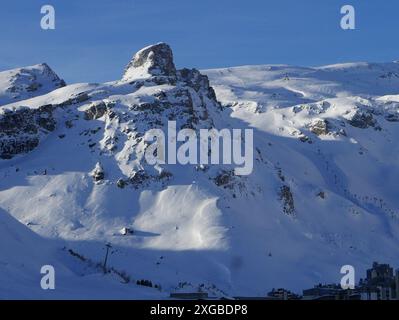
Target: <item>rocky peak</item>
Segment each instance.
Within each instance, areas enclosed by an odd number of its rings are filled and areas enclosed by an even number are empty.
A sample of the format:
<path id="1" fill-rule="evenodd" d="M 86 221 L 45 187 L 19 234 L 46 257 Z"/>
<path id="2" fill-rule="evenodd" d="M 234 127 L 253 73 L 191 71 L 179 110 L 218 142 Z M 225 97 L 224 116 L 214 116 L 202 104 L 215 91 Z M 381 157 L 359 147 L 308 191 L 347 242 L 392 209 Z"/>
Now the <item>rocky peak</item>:
<path id="1" fill-rule="evenodd" d="M 173 60 L 173 53 L 169 45 L 165 43 L 157 43 L 159 44 L 152 45 L 142 49 L 136 53 L 131 61 L 126 68 L 123 76 L 123 80 L 132 80 L 136 79 L 149 77 L 154 76 L 176 77 L 176 69 Z"/>
<path id="2" fill-rule="evenodd" d="M 210 85 L 209 80 L 207 76 L 202 74 L 196 69 L 189 69 L 185 68 L 178 71 L 177 74 L 178 80 L 184 82 L 184 83 L 198 92 L 202 90 L 205 92 L 209 99 L 213 100 L 218 103 L 216 97 L 214 90 Z"/>

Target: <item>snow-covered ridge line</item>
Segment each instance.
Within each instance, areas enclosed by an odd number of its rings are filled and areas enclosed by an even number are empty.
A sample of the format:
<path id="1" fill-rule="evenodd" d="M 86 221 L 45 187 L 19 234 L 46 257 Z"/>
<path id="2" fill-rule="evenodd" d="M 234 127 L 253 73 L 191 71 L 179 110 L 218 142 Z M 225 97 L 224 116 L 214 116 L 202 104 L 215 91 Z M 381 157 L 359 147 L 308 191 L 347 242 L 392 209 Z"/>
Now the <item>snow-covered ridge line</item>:
<path id="1" fill-rule="evenodd" d="M 360 63 L 311 68 L 280 65 L 250 66 L 201 71 L 188 69 L 176 70 L 169 45 L 160 43 L 139 51 L 128 65 L 121 80 L 100 84 L 73 84 L 0 106 L 0 176 L 0 215 L 7 217 L 0 221 L 4 243 L 11 243 L 15 250 L 1 250 L 0 264 L 7 263 L 7 279 L 0 274 L 0 285 L 10 285 L 9 276 L 18 279 L 12 296 L 34 296 L 38 294 L 31 273 L 41 264 L 54 263 L 61 268 L 57 297 L 70 297 L 75 292 L 84 292 L 87 297 L 120 297 L 122 291 L 128 298 L 167 297 L 170 292 L 202 289 L 216 296 L 262 296 L 273 287 L 284 287 L 296 290 L 321 282 L 339 282 L 341 265 L 350 263 L 361 274 L 375 260 L 399 265 L 396 247 L 399 243 L 399 198 L 397 194 L 399 175 L 399 71 L 397 63 L 379 64 Z M 178 129 L 254 129 L 254 159 L 253 174 L 244 177 L 236 176 L 231 165 L 149 165 L 143 157 L 149 145 L 143 139 L 149 129 L 157 128 L 167 132 L 168 121 L 175 121 Z M 64 246 L 90 261 L 103 261 L 106 243 L 113 244 L 108 266 L 134 279 L 145 279 L 162 286 L 161 290 L 144 291 L 131 283 L 122 284 L 110 276 L 106 277 L 67 255 Z M 27 253 L 16 244 L 18 238 L 30 249 L 29 241 L 47 249 L 42 254 L 32 255 L 32 264 L 15 267 Z M 1 226 L 16 224 L 16 220 L 25 225 L 11 233 Z M 34 240 L 32 235 L 39 235 L 41 240 Z"/>
<path id="2" fill-rule="evenodd" d="M 14 69 L 0 72 L 0 106 L 13 102 L 24 100 L 36 96 L 42 95 L 61 87 L 65 86 L 65 82 L 57 76 L 57 74 L 45 63 L 43 63 L 27 67 Z"/>

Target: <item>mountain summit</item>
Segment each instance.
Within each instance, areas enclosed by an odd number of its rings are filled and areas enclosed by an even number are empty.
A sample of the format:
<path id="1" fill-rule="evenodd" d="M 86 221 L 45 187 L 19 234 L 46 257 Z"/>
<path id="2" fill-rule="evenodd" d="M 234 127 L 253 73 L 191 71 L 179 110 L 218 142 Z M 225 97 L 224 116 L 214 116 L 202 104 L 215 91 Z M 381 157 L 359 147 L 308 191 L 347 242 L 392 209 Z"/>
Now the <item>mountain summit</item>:
<path id="1" fill-rule="evenodd" d="M 58 77 L 58 75 L 45 63 L 35 65 L 22 68 L 18 68 L 1 72 L 0 73 L 0 105 L 6 104 L 27 99 L 38 95 L 42 95 L 66 85 L 64 81 Z"/>
<path id="2" fill-rule="evenodd" d="M 157 43 L 159 44 L 152 45 L 142 49 L 136 53 L 131 61 L 126 68 L 123 76 L 123 80 L 131 80 L 139 78 L 144 78 L 150 76 L 155 76 L 176 77 L 176 70 L 173 59 L 173 54 L 171 49 L 169 45 L 165 43 Z"/>

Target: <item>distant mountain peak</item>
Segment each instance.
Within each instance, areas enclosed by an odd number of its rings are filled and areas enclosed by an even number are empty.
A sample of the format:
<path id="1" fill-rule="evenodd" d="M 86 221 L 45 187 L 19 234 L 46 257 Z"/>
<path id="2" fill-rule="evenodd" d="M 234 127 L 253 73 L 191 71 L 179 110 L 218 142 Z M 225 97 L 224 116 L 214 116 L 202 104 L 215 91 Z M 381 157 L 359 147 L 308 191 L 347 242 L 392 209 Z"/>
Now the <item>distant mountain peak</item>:
<path id="1" fill-rule="evenodd" d="M 2 105 L 27 99 L 37 96 L 45 94 L 54 90 L 66 86 L 65 82 L 45 63 L 38 64 L 4 71 L 0 72 L 0 105 Z"/>
<path id="2" fill-rule="evenodd" d="M 153 76 L 157 76 L 176 77 L 176 70 L 173 59 L 173 54 L 172 50 L 168 44 L 162 42 L 144 48 L 137 52 L 126 68 L 123 76 L 123 80 L 130 80 L 140 78 L 144 78 Z"/>

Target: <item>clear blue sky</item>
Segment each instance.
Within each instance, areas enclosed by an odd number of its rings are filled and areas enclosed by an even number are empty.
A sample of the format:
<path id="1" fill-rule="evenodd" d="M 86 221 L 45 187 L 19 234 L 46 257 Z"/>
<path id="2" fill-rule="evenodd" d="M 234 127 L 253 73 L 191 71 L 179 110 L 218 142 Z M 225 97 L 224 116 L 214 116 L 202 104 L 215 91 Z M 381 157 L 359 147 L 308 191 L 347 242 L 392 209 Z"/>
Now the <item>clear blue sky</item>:
<path id="1" fill-rule="evenodd" d="M 0 19 L 0 70 L 39 63 L 46 62 L 62 77 L 68 82 L 100 82 L 118 79 L 134 52 L 147 45 L 162 41 L 169 43 L 174 50 L 176 66 L 181 67 L 211 68 L 251 64 L 263 64 L 278 63 L 300 65 L 318 65 L 349 61 L 390 61 L 399 59 L 399 0 L 393 0 L 41 0 L 1 0 Z M 356 30 L 346 32 L 340 28 L 340 7 L 345 4 L 352 4 L 356 10 Z M 44 31 L 40 28 L 40 7 L 45 4 L 54 5 L 56 12 L 56 30 Z"/>

